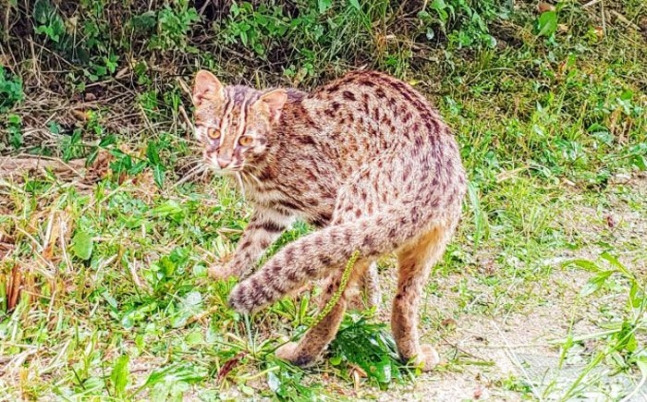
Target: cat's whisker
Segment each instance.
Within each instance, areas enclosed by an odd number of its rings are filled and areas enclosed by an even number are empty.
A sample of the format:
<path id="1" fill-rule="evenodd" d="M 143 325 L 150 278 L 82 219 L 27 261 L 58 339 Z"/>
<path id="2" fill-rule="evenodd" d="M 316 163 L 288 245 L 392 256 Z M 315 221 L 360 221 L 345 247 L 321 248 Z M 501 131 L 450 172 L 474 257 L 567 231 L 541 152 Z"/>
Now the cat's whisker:
<path id="1" fill-rule="evenodd" d="M 254 179 L 254 180 L 259 186 L 260 188 L 263 185 L 260 179 L 256 176 L 251 173 L 247 173 L 246 176 L 247 177 Z"/>
<path id="2" fill-rule="evenodd" d="M 240 186 L 243 198 L 245 201 L 245 189 L 242 178 L 242 172 L 236 172 L 236 176 L 238 183 Z"/>
<path id="3" fill-rule="evenodd" d="M 201 161 L 197 160 L 196 162 L 196 166 L 192 167 L 182 179 L 175 183 L 174 188 L 176 188 L 194 177 L 200 174 L 206 170 L 206 166 L 202 164 L 198 163 Z"/>

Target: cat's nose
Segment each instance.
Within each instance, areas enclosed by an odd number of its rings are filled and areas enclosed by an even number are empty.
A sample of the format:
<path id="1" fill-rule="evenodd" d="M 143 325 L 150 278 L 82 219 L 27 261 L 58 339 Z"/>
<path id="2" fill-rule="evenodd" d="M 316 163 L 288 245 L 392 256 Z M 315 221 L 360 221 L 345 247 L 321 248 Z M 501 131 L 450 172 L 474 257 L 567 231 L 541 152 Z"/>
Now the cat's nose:
<path id="1" fill-rule="evenodd" d="M 219 155 L 217 158 L 217 162 L 220 168 L 223 169 L 227 167 L 231 162 L 231 157 L 222 155 Z"/>

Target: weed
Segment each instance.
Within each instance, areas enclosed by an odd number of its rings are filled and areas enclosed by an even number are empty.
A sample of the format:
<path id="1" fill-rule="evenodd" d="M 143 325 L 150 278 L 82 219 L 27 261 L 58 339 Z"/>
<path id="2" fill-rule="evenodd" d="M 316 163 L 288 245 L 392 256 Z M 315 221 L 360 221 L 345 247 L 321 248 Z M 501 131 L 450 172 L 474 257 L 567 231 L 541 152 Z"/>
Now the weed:
<path id="1" fill-rule="evenodd" d="M 34 19 L 37 24 L 35 33 L 44 35 L 47 39 L 60 44 L 65 37 L 66 33 L 65 25 L 63 19 L 56 8 L 47 0 L 39 0 L 35 2 L 33 14 Z"/>
<path id="2" fill-rule="evenodd" d="M 593 274 L 579 294 L 584 298 L 611 288 L 617 293 L 622 293 L 626 296 L 625 306 L 621 311 L 615 312 L 618 316 L 612 321 L 601 324 L 606 330 L 599 334 L 589 334 L 585 339 L 599 339 L 604 341 L 587 366 L 566 391 L 564 398 L 567 399 L 581 393 L 586 386 L 585 379 L 604 361 L 611 365 L 613 371 L 640 370 L 642 379 L 636 387 L 630 393 L 627 399 L 639 392 L 647 377 L 647 345 L 640 341 L 640 335 L 647 333 L 647 323 L 645 319 L 645 311 L 647 307 L 647 295 L 644 281 L 638 278 L 634 272 L 619 261 L 617 257 L 608 252 L 603 252 L 600 257 L 607 264 L 608 268 L 604 268 L 594 261 L 582 259 L 570 260 L 565 266 L 575 266 Z M 567 355 L 569 350 L 574 344 L 570 337 L 569 341 L 563 347 L 562 355 Z"/>
<path id="3" fill-rule="evenodd" d="M 9 114 L 6 118 L 6 128 L 8 136 L 7 141 L 15 150 L 20 149 L 23 144 L 22 125 L 22 119 L 19 115 L 13 114 Z"/>
<path id="4" fill-rule="evenodd" d="M 22 85 L 22 81 L 17 77 L 13 77 L 7 72 L 3 66 L 0 66 L 0 112 L 5 112 L 23 99 L 24 95 Z M 15 118 L 13 118 L 14 122 L 9 122 L 11 125 L 16 126 Z"/>
<path id="5" fill-rule="evenodd" d="M 187 35 L 193 24 L 200 19 L 194 7 L 189 7 L 187 0 L 174 1 L 173 9 L 168 5 L 158 12 L 157 19 L 157 32 L 151 39 L 149 43 L 149 48 L 153 49 L 170 50 L 168 49 L 188 50 L 187 45 Z M 143 22 L 144 26 L 147 26 L 148 22 Z"/>
<path id="6" fill-rule="evenodd" d="M 365 317 L 358 317 L 346 316 L 330 348 L 331 357 L 330 364 L 343 367 L 343 375 L 351 378 L 358 366 L 361 371 L 360 375 L 366 377 L 381 388 L 385 388 L 395 381 L 401 381 L 412 376 L 415 371 L 415 367 L 409 367 L 401 363 L 393 340 L 384 324 L 372 324 L 367 322 Z"/>

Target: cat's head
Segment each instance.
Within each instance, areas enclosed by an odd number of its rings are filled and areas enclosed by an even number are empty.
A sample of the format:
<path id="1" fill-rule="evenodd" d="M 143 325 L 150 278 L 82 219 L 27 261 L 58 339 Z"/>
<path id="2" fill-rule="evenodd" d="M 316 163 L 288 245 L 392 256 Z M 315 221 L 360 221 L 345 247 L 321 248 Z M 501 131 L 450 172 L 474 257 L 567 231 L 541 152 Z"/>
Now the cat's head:
<path id="1" fill-rule="evenodd" d="M 237 86 L 224 87 L 215 76 L 207 71 L 201 70 L 196 75 L 193 93 L 195 128 L 195 135 L 203 144 L 205 162 L 222 174 L 237 172 L 250 165 L 266 152 L 270 135 L 281 114 L 281 110 L 287 99 L 286 90 L 278 89 L 263 93 L 252 88 Z"/>

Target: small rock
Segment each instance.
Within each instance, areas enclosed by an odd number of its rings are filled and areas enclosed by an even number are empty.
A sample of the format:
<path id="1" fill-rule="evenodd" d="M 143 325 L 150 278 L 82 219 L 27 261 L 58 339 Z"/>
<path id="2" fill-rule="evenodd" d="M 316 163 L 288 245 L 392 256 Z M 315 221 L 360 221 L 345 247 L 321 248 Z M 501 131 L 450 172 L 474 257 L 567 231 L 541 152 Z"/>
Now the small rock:
<path id="1" fill-rule="evenodd" d="M 607 225 L 609 228 L 613 228 L 617 226 L 617 220 L 610 214 L 609 214 L 605 217 Z"/>

